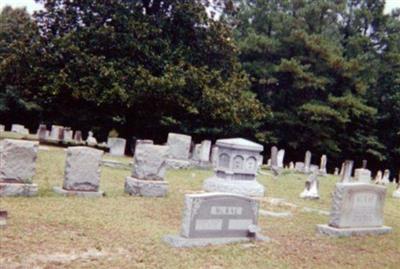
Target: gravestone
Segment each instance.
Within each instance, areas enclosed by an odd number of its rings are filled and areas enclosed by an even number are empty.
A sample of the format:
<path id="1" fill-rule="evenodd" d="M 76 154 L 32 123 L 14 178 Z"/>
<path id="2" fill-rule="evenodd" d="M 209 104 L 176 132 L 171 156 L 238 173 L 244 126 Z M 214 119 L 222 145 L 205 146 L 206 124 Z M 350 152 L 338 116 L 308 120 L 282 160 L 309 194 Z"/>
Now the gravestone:
<path id="1" fill-rule="evenodd" d="M 365 169 L 367 168 L 367 160 L 363 160 L 362 163 L 362 168 Z"/>
<path id="2" fill-rule="evenodd" d="M 354 175 L 355 181 L 365 183 L 371 183 L 371 171 L 367 169 L 363 168 L 359 168 L 355 170 L 355 174 Z"/>
<path id="3" fill-rule="evenodd" d="M 174 247 L 197 247 L 211 245 L 224 244 L 238 242 L 245 242 L 254 239 L 265 239 L 258 232 L 258 216 L 259 204 L 256 200 L 240 195 L 217 193 L 211 193 L 207 194 L 195 194 L 185 195 L 185 204 L 180 235 L 169 235 L 164 237 L 164 241 Z"/>
<path id="4" fill-rule="evenodd" d="M 0 140 L 0 197 L 5 196 L 33 196 L 37 194 L 38 190 L 37 184 L 32 184 L 32 179 L 35 173 L 35 165 L 37 157 L 38 147 L 38 142 L 27 141 L 8 139 Z"/>
<path id="5" fill-rule="evenodd" d="M 277 156 L 277 167 L 279 168 L 283 168 L 284 166 L 284 159 L 285 151 L 286 150 L 282 149 L 278 151 Z"/>
<path id="6" fill-rule="evenodd" d="M 304 173 L 309 173 L 311 172 L 310 168 L 311 164 L 311 161 L 312 155 L 310 151 L 306 151 L 305 155 L 304 168 Z"/>
<path id="7" fill-rule="evenodd" d="M 217 165 L 215 169 L 215 175 L 205 180 L 203 185 L 203 189 L 209 192 L 227 192 L 252 196 L 264 196 L 264 186 L 257 182 L 256 177 L 258 170 L 258 164 L 261 157 L 260 153 L 263 149 L 262 145 L 253 142 L 242 138 L 233 138 L 231 139 L 221 139 L 217 140 L 216 144 L 218 147 L 218 158 Z"/>
<path id="8" fill-rule="evenodd" d="M 124 156 L 125 154 L 126 143 L 126 139 L 120 138 L 109 137 L 107 141 L 107 145 L 109 148 L 109 152 L 111 155 L 118 156 Z"/>
<path id="9" fill-rule="evenodd" d="M 134 161 L 132 176 L 127 177 L 125 181 L 125 192 L 131 195 L 151 197 L 163 197 L 167 195 L 168 189 L 168 184 L 165 180 L 166 161 L 169 155 L 169 147 L 165 146 L 149 144 L 142 144 L 137 145 L 135 150 Z"/>
<path id="10" fill-rule="evenodd" d="M 63 126 L 56 125 L 52 125 L 51 127 L 50 136 L 46 139 L 53 141 L 59 141 L 60 139 L 60 133 L 63 132 Z"/>
<path id="11" fill-rule="evenodd" d="M 38 138 L 40 142 L 45 141 L 47 138 L 47 126 L 44 124 L 40 124 L 37 132 Z"/>
<path id="12" fill-rule="evenodd" d="M 278 166 L 278 148 L 276 146 L 272 146 L 271 149 L 271 159 L 270 157 L 271 163 L 271 168 L 275 168 L 275 170 Z"/>
<path id="13" fill-rule="evenodd" d="M 53 189 L 56 193 L 67 196 L 97 197 L 105 195 L 99 188 L 101 169 L 101 162 L 103 154 L 103 151 L 83 146 L 78 146 L 76 147 L 68 147 L 67 152 L 63 187 L 54 187 Z"/>
<path id="14" fill-rule="evenodd" d="M 192 141 L 191 136 L 186 135 L 182 134 L 172 133 L 168 134 L 167 146 L 169 146 L 169 157 L 167 160 L 167 165 L 169 168 L 176 169 L 188 168 L 192 165 L 189 160 L 190 155 L 191 141 Z"/>
<path id="15" fill-rule="evenodd" d="M 0 132 L 4 132 L 5 130 L 5 126 L 1 124 L 0 125 Z"/>
<path id="16" fill-rule="evenodd" d="M 318 170 L 314 170 L 313 172 L 308 178 L 305 184 L 305 188 L 303 192 L 300 194 L 300 198 L 307 199 L 319 199 L 319 183 L 317 175 L 318 175 Z"/>
<path id="17" fill-rule="evenodd" d="M 97 144 L 97 140 L 94 136 L 93 132 L 91 131 L 89 131 L 88 134 L 88 136 L 86 140 L 87 145 L 92 146 L 96 146 Z"/>
<path id="18" fill-rule="evenodd" d="M 294 163 L 291 161 L 289 164 L 289 168 L 290 170 L 294 170 L 295 168 Z"/>
<path id="19" fill-rule="evenodd" d="M 217 166 L 218 156 L 218 148 L 217 146 L 213 146 L 211 152 L 211 158 L 212 166 L 215 168 Z"/>
<path id="20" fill-rule="evenodd" d="M 342 177 L 344 173 L 345 163 L 346 162 L 342 162 L 342 163 L 339 175 Z"/>
<path id="21" fill-rule="evenodd" d="M 195 144 L 193 151 L 192 158 L 193 161 L 195 162 L 199 162 L 200 160 L 201 144 Z"/>
<path id="22" fill-rule="evenodd" d="M 382 184 L 385 185 L 386 185 L 390 184 L 390 170 L 386 169 L 385 169 L 382 179 Z"/>
<path id="23" fill-rule="evenodd" d="M 210 140 L 203 140 L 201 143 L 200 154 L 199 158 L 202 163 L 207 164 L 210 162 L 210 158 L 211 142 Z"/>
<path id="24" fill-rule="evenodd" d="M 11 128 L 11 132 L 20 133 L 18 134 L 23 134 L 25 132 L 25 128 L 24 125 L 18 124 L 12 124 Z"/>
<path id="25" fill-rule="evenodd" d="M 63 141 L 68 142 L 72 142 L 73 140 L 73 129 L 72 131 L 71 127 L 65 127 L 63 131 Z"/>
<path id="26" fill-rule="evenodd" d="M 321 157 L 319 170 L 319 174 L 322 175 L 326 175 L 327 173 L 326 164 L 327 166 L 327 157 L 326 155 L 322 155 Z"/>
<path id="27" fill-rule="evenodd" d="M 304 170 L 304 163 L 302 162 L 296 162 L 295 165 L 295 171 L 298 172 L 303 172 Z"/>
<path id="28" fill-rule="evenodd" d="M 400 198 L 400 180 L 398 180 L 397 187 L 395 191 L 393 193 L 393 197 L 398 198 Z"/>
<path id="29" fill-rule="evenodd" d="M 337 166 L 334 171 L 334 175 L 337 176 L 339 175 L 339 169 Z"/>
<path id="30" fill-rule="evenodd" d="M 317 225 L 318 232 L 324 234 L 332 236 L 337 236 L 341 237 L 346 236 L 372 234 L 382 234 L 391 232 L 392 228 L 383 225 L 383 211 L 386 192 L 386 187 L 362 183 L 347 183 L 337 183 L 335 191 L 333 195 L 332 207 L 330 217 L 330 222 L 326 225 Z"/>
<path id="31" fill-rule="evenodd" d="M 376 175 L 374 181 L 375 184 L 382 184 L 382 172 L 383 171 L 379 170 Z"/>
<path id="32" fill-rule="evenodd" d="M 74 137 L 74 141 L 79 144 L 83 143 L 82 132 L 83 131 L 78 130 L 76 131 L 75 132 Z"/>
<path id="33" fill-rule="evenodd" d="M 353 167 L 354 162 L 350 160 L 346 160 L 344 163 L 343 172 L 341 179 L 341 182 L 350 182 L 353 180 L 351 179 Z"/>

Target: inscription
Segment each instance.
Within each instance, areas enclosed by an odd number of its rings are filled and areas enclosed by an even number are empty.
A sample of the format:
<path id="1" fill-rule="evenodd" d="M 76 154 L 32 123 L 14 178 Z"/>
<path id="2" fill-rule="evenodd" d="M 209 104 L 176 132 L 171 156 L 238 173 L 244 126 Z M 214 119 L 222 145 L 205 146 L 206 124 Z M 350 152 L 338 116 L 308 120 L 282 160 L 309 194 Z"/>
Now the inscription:
<path id="1" fill-rule="evenodd" d="M 222 226 L 223 220 L 221 219 L 197 219 L 195 225 L 195 230 L 200 230 L 198 231 L 205 230 L 222 230 Z"/>
<path id="2" fill-rule="evenodd" d="M 231 219 L 230 221 L 229 219 L 228 228 L 230 230 L 245 230 L 249 228 L 249 226 L 253 224 L 253 223 L 252 219 Z"/>
<path id="3" fill-rule="evenodd" d="M 377 199 L 378 198 L 376 194 L 372 193 L 359 193 L 354 195 L 354 207 L 375 207 L 376 203 L 378 202 Z"/>
<path id="4" fill-rule="evenodd" d="M 212 206 L 211 209 L 211 215 L 242 215 L 243 208 L 242 207 L 238 207 L 220 206 Z"/>

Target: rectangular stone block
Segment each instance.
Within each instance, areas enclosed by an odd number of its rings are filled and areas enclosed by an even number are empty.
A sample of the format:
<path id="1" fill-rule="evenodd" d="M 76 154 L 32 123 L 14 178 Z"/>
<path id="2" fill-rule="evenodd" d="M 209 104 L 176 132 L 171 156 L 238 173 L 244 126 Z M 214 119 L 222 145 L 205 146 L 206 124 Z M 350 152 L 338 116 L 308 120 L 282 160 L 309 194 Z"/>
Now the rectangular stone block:
<path id="1" fill-rule="evenodd" d="M 26 141 L 9 139 L 5 139 L 0 142 L 0 182 L 12 182 L 27 183 L 31 183 L 33 177 L 35 173 L 35 164 L 37 156 L 38 146 L 38 142 Z"/>
<path id="2" fill-rule="evenodd" d="M 19 133 L 21 134 L 25 132 L 25 128 L 24 125 L 18 124 L 12 124 L 11 128 L 11 132 Z"/>
<path id="3" fill-rule="evenodd" d="M 64 181 L 63 188 L 67 190 L 82 191 L 98 191 L 99 189 L 100 173 L 101 159 L 102 161 L 103 151 L 95 149 L 88 147 L 69 147 L 67 150 L 67 154 L 65 170 L 65 176 Z"/>
<path id="4" fill-rule="evenodd" d="M 109 148 L 109 152 L 111 155 L 118 156 L 124 156 L 125 154 L 126 143 L 126 139 L 121 138 L 117 138 L 109 137 L 107 141 L 107 145 Z"/>
<path id="5" fill-rule="evenodd" d="M 181 160 L 188 160 L 189 158 L 191 143 L 191 136 L 180 134 L 173 133 L 169 133 L 168 135 L 168 139 L 167 144 L 170 148 L 169 158 Z"/>
<path id="6" fill-rule="evenodd" d="M 258 219 L 258 209 L 259 205 L 256 200 L 240 195 L 217 193 L 211 193 L 207 194 L 199 194 L 185 195 L 185 206 L 181 234 L 183 237 L 192 238 L 227 238 L 241 237 L 245 238 L 249 236 L 249 232 L 252 226 L 256 226 Z"/>
<path id="7" fill-rule="evenodd" d="M 132 176 L 138 179 L 149 180 L 164 180 L 165 173 L 166 167 L 166 161 L 168 157 L 169 153 L 169 146 L 164 146 L 149 144 L 137 144 L 135 151 L 134 162 Z"/>
<path id="8" fill-rule="evenodd" d="M 367 169 L 359 168 L 360 169 L 355 169 L 355 172 L 354 177 L 356 182 L 365 183 L 371 183 L 371 171 Z"/>
<path id="9" fill-rule="evenodd" d="M 0 132 L 4 132 L 5 130 L 5 126 L 0 124 Z"/>
<path id="10" fill-rule="evenodd" d="M 329 221 L 329 226 L 339 228 L 349 228 L 372 227 L 379 227 L 383 225 L 383 211 L 386 192 L 386 187 L 362 183 L 337 183 L 333 198 L 330 223 Z"/>

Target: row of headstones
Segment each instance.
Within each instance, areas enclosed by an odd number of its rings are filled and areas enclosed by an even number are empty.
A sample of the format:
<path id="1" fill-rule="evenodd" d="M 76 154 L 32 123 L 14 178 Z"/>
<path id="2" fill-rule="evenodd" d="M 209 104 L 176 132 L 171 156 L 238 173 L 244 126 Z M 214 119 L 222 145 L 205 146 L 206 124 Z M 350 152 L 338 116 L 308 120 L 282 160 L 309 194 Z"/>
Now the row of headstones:
<path id="1" fill-rule="evenodd" d="M 263 146 L 244 139 L 221 139 L 216 142 L 219 152 L 215 174 L 204 181 L 203 189 L 212 192 L 222 192 L 226 194 L 215 194 L 186 195 L 182 231 L 180 236 L 168 236 L 165 240 L 175 246 L 190 246 L 247 240 L 251 237 L 260 238 L 257 226 L 258 210 L 258 202 L 248 196 L 264 196 L 264 187 L 256 181 L 256 176 Z M 391 228 L 383 226 L 383 204 L 386 191 L 386 187 L 369 184 L 347 182 L 337 183 L 333 205 L 331 222 L 327 225 L 318 225 L 320 233 L 343 236 L 347 235 L 369 233 L 382 233 L 389 232 Z M 132 176 L 128 177 L 125 182 L 125 191 L 133 195 L 152 196 L 162 196 L 166 195 L 167 185 L 164 179 L 166 161 L 169 155 L 170 146 L 161 146 L 143 143 L 138 145 L 136 151 Z M 98 185 L 100 174 L 100 160 L 103 153 L 99 150 L 83 147 L 72 147 L 67 149 L 67 157 L 64 183 L 62 188 L 54 188 L 60 193 L 67 195 L 75 194 L 89 196 L 98 196 L 102 194 L 98 189 Z M 0 196 L 4 191 L 4 185 L 33 185 L 23 180 L 31 178 L 37 151 L 37 143 L 22 141 L 2 140 L 1 145 L 1 156 L 2 160 L 0 168 Z M 25 175 L 17 168 L 30 166 Z M 14 184 L 13 179 L 19 183 L 22 179 L 23 184 Z"/>

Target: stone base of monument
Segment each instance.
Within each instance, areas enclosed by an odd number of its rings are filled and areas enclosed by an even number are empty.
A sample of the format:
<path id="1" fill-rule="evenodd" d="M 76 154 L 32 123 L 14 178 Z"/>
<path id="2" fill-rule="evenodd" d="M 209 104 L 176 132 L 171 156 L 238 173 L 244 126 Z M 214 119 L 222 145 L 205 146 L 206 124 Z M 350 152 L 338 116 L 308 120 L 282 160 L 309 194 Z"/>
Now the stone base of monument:
<path id="1" fill-rule="evenodd" d="M 260 197 L 264 196 L 265 190 L 264 186 L 259 183 L 255 180 L 237 180 L 225 179 L 214 176 L 205 180 L 203 184 L 203 189 L 208 192 L 216 192 L 231 193 L 243 195 L 248 196 L 253 196 Z"/>
<path id="2" fill-rule="evenodd" d="M 168 191 L 168 182 L 164 181 L 148 180 L 142 180 L 131 177 L 127 177 L 125 181 L 125 192 L 131 195 L 137 196 L 152 197 L 164 197 L 167 195 Z"/>
<path id="3" fill-rule="evenodd" d="M 170 169 L 188 169 L 192 167 L 192 162 L 191 164 L 190 160 L 185 160 L 171 159 L 167 159 L 166 163 L 166 167 Z"/>
<path id="4" fill-rule="evenodd" d="M 393 197 L 398 198 L 400 198 L 400 190 L 395 191 L 393 193 Z"/>
<path id="5" fill-rule="evenodd" d="M 88 197 L 88 198 L 101 197 L 105 195 L 106 194 L 102 191 L 84 191 L 68 190 L 64 189 L 61 187 L 53 187 L 53 191 L 57 193 L 58 194 L 65 196 L 69 196 Z"/>
<path id="6" fill-rule="evenodd" d="M 13 196 L 36 196 L 38 192 L 38 186 L 37 184 L 23 183 L 0 183 L 0 197 Z"/>
<path id="7" fill-rule="evenodd" d="M 348 237 L 353 236 L 374 235 L 379 235 L 389 233 L 392 231 L 392 228 L 387 226 L 375 227 L 368 227 L 346 228 L 338 228 L 332 227 L 326 224 L 320 224 L 318 225 L 317 226 L 317 231 L 321 234 L 336 237 Z"/>
<path id="8" fill-rule="evenodd" d="M 216 245 L 220 245 L 236 243 L 250 242 L 255 240 L 260 241 L 270 241 L 271 238 L 258 234 L 254 238 L 244 237 L 237 237 L 215 238 L 188 238 L 178 235 L 168 235 L 164 236 L 163 240 L 172 247 L 181 248 L 202 247 Z"/>

